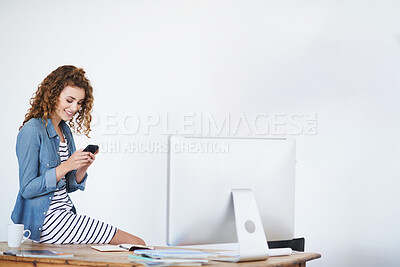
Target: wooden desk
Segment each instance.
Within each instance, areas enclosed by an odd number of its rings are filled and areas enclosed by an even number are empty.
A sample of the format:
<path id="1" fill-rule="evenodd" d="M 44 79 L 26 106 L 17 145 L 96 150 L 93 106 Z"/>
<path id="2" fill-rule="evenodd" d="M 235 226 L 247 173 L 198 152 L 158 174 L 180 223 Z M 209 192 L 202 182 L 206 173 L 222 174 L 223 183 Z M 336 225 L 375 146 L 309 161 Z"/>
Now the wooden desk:
<path id="1" fill-rule="evenodd" d="M 23 243 L 20 249 L 25 250 L 49 250 L 62 252 L 75 255 L 73 258 L 42 258 L 20 257 L 4 255 L 0 255 L 0 266 L 14 266 L 12 267 L 23 266 L 47 267 L 54 266 L 58 267 L 87 266 L 143 266 L 129 260 L 128 255 L 133 253 L 131 252 L 100 252 L 95 250 L 90 247 L 92 245 L 51 245 L 47 244 Z M 284 267 L 288 266 L 299 267 L 304 267 L 306 262 L 321 257 L 321 255 L 316 253 L 302 253 L 300 254 L 294 254 L 290 256 L 275 257 L 271 257 L 265 261 L 240 263 L 240 265 L 251 266 Z M 218 266 L 237 265 L 236 263 L 212 262 L 211 266 Z M 0 242 L 0 251 L 5 251 L 12 249 L 8 247 L 6 242 Z"/>

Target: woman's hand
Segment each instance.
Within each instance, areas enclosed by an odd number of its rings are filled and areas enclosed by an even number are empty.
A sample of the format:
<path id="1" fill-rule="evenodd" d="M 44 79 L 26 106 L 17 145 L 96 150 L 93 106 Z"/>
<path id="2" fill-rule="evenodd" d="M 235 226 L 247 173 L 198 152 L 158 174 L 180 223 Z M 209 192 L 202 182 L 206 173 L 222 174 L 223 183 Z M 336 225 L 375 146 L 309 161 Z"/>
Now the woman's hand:
<path id="1" fill-rule="evenodd" d="M 83 152 L 85 153 L 89 153 L 89 158 L 86 160 L 88 161 L 86 165 L 82 166 L 82 168 L 86 168 L 86 169 L 91 166 L 91 165 L 94 161 L 95 159 L 95 155 L 99 153 L 99 150 L 97 150 L 94 154 L 90 152 Z"/>
<path id="2" fill-rule="evenodd" d="M 90 166 L 90 164 L 92 164 L 94 160 L 90 154 L 91 154 L 94 156 L 92 153 L 88 152 L 83 152 L 83 149 L 78 149 L 80 150 L 75 151 L 68 159 L 66 162 L 70 170 L 77 170 L 81 168 Z"/>
<path id="3" fill-rule="evenodd" d="M 94 161 L 95 159 L 95 155 L 98 154 L 99 150 L 97 150 L 94 154 L 90 152 L 82 152 L 84 153 L 88 153 L 89 157 L 88 159 L 87 157 L 87 163 L 81 167 L 77 169 L 76 174 L 76 179 L 77 183 L 81 183 L 84 177 L 87 170 L 91 165 Z M 80 151 L 84 150 L 82 149 L 78 150 Z"/>
<path id="4" fill-rule="evenodd" d="M 67 159 L 68 160 L 56 167 L 56 177 L 57 181 L 61 180 L 67 173 L 73 170 L 76 170 L 76 182 L 81 183 L 84 177 L 89 166 L 93 163 L 95 159 L 95 155 L 100 151 L 96 151 L 96 153 L 87 152 L 83 152 L 83 149 L 80 149 L 76 151 Z"/>
<path id="5" fill-rule="evenodd" d="M 82 180 L 85 174 L 88 167 L 92 164 L 94 160 L 94 156 L 92 153 L 88 152 L 83 152 L 83 149 L 78 149 L 80 150 L 75 151 L 67 160 L 58 166 L 56 168 L 56 177 L 57 181 L 61 180 L 67 173 L 73 170 L 77 170 L 77 179 L 78 183 Z"/>

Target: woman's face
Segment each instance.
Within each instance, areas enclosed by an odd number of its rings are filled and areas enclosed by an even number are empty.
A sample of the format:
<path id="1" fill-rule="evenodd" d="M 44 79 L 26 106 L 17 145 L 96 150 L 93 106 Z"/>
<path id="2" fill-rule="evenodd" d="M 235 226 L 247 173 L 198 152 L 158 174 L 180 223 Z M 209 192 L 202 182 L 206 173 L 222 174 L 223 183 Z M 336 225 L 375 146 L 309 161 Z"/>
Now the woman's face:
<path id="1" fill-rule="evenodd" d="M 81 106 L 85 98 L 85 93 L 84 89 L 78 87 L 70 86 L 66 86 L 61 92 L 58 101 L 58 103 L 55 110 L 55 114 L 58 118 L 59 119 L 66 121 L 68 121 L 72 118 L 75 113 L 81 109 Z"/>

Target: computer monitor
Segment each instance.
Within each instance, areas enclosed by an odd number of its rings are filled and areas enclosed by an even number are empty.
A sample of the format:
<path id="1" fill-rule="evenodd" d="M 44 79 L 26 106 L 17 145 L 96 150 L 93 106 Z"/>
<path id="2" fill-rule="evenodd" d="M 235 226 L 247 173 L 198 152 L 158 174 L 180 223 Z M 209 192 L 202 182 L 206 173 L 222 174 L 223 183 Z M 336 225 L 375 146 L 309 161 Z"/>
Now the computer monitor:
<path id="1" fill-rule="evenodd" d="M 250 189 L 254 196 L 267 241 L 292 239 L 294 235 L 295 162 L 295 140 L 283 138 L 243 138 L 231 137 L 221 138 L 182 136 L 175 136 L 169 138 L 167 210 L 167 244 L 173 246 L 238 242 L 237 233 L 238 226 L 235 218 L 232 189 Z M 240 204 L 245 212 L 250 205 L 245 201 Z M 240 206 L 235 202 L 236 207 Z"/>

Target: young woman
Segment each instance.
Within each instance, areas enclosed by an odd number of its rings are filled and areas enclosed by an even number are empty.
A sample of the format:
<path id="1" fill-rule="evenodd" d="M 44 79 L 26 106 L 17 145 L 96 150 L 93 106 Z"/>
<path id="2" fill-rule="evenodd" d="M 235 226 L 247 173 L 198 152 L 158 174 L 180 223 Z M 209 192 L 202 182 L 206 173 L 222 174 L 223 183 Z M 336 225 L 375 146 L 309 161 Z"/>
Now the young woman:
<path id="1" fill-rule="evenodd" d="M 95 160 L 95 154 L 88 152 L 83 152 L 83 149 L 76 150 L 70 127 L 78 133 L 83 132 L 87 137 L 90 131 L 91 111 L 93 104 L 93 89 L 83 69 L 72 66 L 61 66 L 48 75 L 39 86 L 35 94 L 30 101 L 31 106 L 20 129 L 17 139 L 16 150 L 18 160 L 20 188 L 14 209 L 11 217 L 14 223 L 24 224 L 26 229 L 31 230 L 31 239 L 39 242 L 61 244 L 100 243 L 121 244 L 119 243 L 145 244 L 143 240 L 135 236 L 120 230 L 113 226 L 83 215 L 77 215 L 73 204 L 68 194 L 79 189 L 84 190 L 86 181 L 88 176 L 86 172 Z"/>

